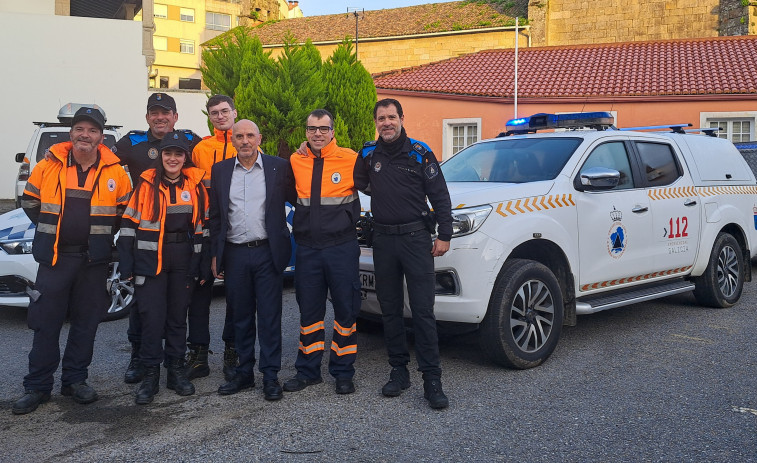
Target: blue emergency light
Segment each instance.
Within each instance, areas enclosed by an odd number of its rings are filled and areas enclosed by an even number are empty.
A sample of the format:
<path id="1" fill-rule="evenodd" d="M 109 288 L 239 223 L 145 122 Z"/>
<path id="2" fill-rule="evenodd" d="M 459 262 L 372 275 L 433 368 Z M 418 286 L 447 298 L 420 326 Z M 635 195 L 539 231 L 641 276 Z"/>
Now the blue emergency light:
<path id="1" fill-rule="evenodd" d="M 614 124 L 614 118 L 609 112 L 588 112 L 582 113 L 549 114 L 541 113 L 524 118 L 511 119 L 506 123 L 507 135 L 534 132 L 539 130 L 563 128 L 565 129 L 592 128 L 602 130 Z"/>

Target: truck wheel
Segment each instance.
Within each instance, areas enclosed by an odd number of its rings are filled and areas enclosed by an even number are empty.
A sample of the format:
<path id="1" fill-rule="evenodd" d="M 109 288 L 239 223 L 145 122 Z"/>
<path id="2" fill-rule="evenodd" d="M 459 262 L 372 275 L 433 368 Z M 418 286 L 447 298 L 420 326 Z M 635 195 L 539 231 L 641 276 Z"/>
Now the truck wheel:
<path id="1" fill-rule="evenodd" d="M 745 268 L 741 246 L 733 236 L 727 233 L 720 233 L 714 243 L 707 268 L 702 275 L 694 279 L 695 286 L 694 295 L 699 305 L 718 308 L 725 308 L 733 306 L 740 298 L 743 289 Z"/>
<path id="2" fill-rule="evenodd" d="M 486 316 L 481 325 L 480 347 L 494 362 L 504 366 L 520 369 L 534 368 L 544 362 L 553 352 L 560 336 L 563 322 L 563 306 L 562 293 L 557 279 L 547 267 L 538 262 L 522 259 L 514 259 L 505 263 L 496 281 Z"/>
<path id="3" fill-rule="evenodd" d="M 110 321 L 117 320 L 126 317 L 129 313 L 134 300 L 134 288 L 131 281 L 120 279 L 120 273 L 118 270 L 118 262 L 112 262 L 109 267 L 109 271 L 107 279 L 107 288 L 110 298 L 110 303 L 104 321 Z"/>

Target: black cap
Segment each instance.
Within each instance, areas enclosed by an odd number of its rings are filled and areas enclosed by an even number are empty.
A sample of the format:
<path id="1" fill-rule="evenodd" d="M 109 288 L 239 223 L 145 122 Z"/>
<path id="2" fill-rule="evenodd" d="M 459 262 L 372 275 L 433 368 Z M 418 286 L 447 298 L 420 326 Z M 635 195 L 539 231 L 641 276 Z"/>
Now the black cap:
<path id="1" fill-rule="evenodd" d="M 178 148 L 182 150 L 188 154 L 190 153 L 189 144 L 185 136 L 182 132 L 174 131 L 167 134 L 162 138 L 160 143 L 159 148 L 161 152 L 165 149 L 170 147 L 174 147 Z"/>
<path id="2" fill-rule="evenodd" d="M 72 127 L 78 122 L 84 120 L 88 120 L 92 122 L 99 127 L 100 131 L 104 131 L 105 119 L 102 113 L 99 109 L 87 107 L 82 107 L 76 111 L 71 123 Z"/>
<path id="3" fill-rule="evenodd" d="M 152 93 L 148 99 L 147 106 L 148 112 L 152 106 L 159 106 L 165 109 L 170 110 L 177 112 L 176 104 L 174 98 L 167 94 L 163 93 Z"/>

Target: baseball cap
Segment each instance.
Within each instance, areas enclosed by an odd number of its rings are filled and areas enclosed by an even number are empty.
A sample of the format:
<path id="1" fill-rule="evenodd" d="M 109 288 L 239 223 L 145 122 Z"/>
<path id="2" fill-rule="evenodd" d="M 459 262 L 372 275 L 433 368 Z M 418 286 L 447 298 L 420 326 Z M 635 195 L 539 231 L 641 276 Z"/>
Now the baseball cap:
<path id="1" fill-rule="evenodd" d="M 99 109 L 87 107 L 82 107 L 77 110 L 72 120 L 71 125 L 73 126 L 78 122 L 84 120 L 88 120 L 92 122 L 99 127 L 102 132 L 104 129 L 105 119 L 103 115 Z"/>
<path id="2" fill-rule="evenodd" d="M 167 94 L 163 93 L 152 93 L 148 99 L 147 106 L 147 110 L 154 106 L 159 106 L 165 109 L 170 110 L 177 112 L 176 104 L 174 98 Z"/>
<path id="3" fill-rule="evenodd" d="M 174 131 L 167 134 L 162 138 L 160 143 L 159 148 L 161 152 L 165 149 L 171 147 L 175 147 L 180 149 L 187 153 L 191 152 L 190 151 L 188 142 L 184 134 L 178 131 Z"/>

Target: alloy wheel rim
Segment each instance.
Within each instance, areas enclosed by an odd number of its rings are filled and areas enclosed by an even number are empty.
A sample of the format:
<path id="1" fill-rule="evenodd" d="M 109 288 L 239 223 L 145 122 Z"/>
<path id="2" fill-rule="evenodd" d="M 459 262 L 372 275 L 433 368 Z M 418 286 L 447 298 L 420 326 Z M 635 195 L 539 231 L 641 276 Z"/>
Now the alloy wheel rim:
<path id="1" fill-rule="evenodd" d="M 725 246 L 720 252 L 718 256 L 717 271 L 717 277 L 719 289 L 724 297 L 729 298 L 733 296 L 737 290 L 740 274 L 739 262 L 735 250 L 729 246 Z"/>
<path id="2" fill-rule="evenodd" d="M 544 346 L 550 337 L 554 325 L 555 311 L 554 300 L 551 292 L 544 282 L 537 280 L 528 280 L 518 290 L 510 308 L 510 326 L 512 339 L 521 351 L 529 353 L 536 352 Z"/>

